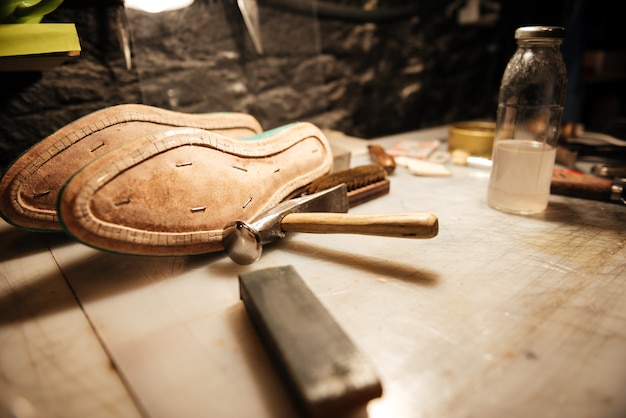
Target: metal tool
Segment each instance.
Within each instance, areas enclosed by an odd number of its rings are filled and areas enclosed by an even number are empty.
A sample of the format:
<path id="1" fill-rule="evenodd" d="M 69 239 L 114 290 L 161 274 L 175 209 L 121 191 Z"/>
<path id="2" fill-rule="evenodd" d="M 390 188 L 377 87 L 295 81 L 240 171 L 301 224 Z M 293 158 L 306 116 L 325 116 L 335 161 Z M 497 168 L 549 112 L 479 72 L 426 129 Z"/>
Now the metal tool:
<path id="1" fill-rule="evenodd" d="M 242 16 L 245 25 L 256 52 L 259 55 L 263 55 L 263 49 L 260 30 L 260 24 L 257 0 L 237 0 L 237 4 Z"/>
<path id="2" fill-rule="evenodd" d="M 331 233 L 340 233 L 409 238 L 432 238 L 438 234 L 438 220 L 435 215 L 428 213 L 368 214 L 347 214 L 349 205 L 346 184 L 342 184 L 318 193 L 286 201 L 277 206 L 250 223 L 239 220 L 231 223 L 224 227 L 222 243 L 229 257 L 238 264 L 252 264 L 261 257 L 263 245 L 286 236 L 286 232 Z"/>
<path id="3" fill-rule="evenodd" d="M 616 203 L 620 203 L 626 205 L 626 177 L 619 177 L 614 179 L 611 188 L 611 192 L 610 201 Z"/>
<path id="4" fill-rule="evenodd" d="M 119 1 L 117 9 L 117 32 L 118 42 L 122 51 L 126 65 L 126 69 L 130 71 L 132 67 L 131 36 L 128 22 L 126 14 L 125 5 L 123 1 Z"/>
<path id="5" fill-rule="evenodd" d="M 618 165 L 603 164 L 593 165 L 591 172 L 592 174 L 600 177 L 607 178 L 611 179 L 620 177 L 622 178 L 626 178 L 626 164 Z"/>
<path id="6" fill-rule="evenodd" d="M 567 123 L 562 130 L 562 134 L 557 151 L 556 162 L 574 170 L 577 162 L 591 162 L 613 166 L 624 167 L 626 162 L 626 141 L 606 134 L 594 132 L 583 132 L 581 127 L 576 127 L 571 123 Z M 619 173 L 604 174 L 594 173 L 594 174 L 609 178 L 623 176 Z"/>

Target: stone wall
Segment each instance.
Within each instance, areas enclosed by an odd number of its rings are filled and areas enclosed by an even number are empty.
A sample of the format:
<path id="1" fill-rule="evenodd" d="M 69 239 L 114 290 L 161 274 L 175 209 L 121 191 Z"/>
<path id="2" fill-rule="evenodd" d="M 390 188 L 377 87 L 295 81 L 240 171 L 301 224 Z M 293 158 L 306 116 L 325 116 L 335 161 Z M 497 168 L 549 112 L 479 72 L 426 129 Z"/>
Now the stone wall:
<path id="1" fill-rule="evenodd" d="M 2 80 L 2 94 L 0 100 L 0 169 L 4 169 L 16 157 L 30 146 L 70 122 L 88 113 L 110 105 L 122 103 L 140 103 L 142 99 L 138 76 L 136 72 L 126 70 L 122 54 L 118 45 L 116 35 L 116 9 L 107 7 L 98 8 L 58 9 L 46 19 L 54 22 L 72 22 L 76 24 L 82 50 L 79 57 L 70 59 L 62 65 L 50 71 L 40 72 L 0 73 Z"/>
<path id="2" fill-rule="evenodd" d="M 391 22 L 357 22 L 314 15 L 286 10 L 260 2 L 261 34 L 265 53 L 257 55 L 233 2 L 197 0 L 190 8 L 155 15 L 133 10 L 121 10 L 114 6 L 84 7 L 62 7 L 47 17 L 47 21 L 76 23 L 82 47 L 81 55 L 50 71 L 42 73 L 2 73 L 3 91 L 0 106 L 0 169 L 31 145 L 80 116 L 103 107 L 121 103 L 143 103 L 185 112 L 241 111 L 254 114 L 267 129 L 298 120 L 311 121 L 321 127 L 341 130 L 349 134 L 367 138 L 467 119 L 491 119 L 495 111 L 495 99 L 501 74 L 497 27 L 492 25 L 459 25 L 456 20 L 460 2 L 450 0 L 434 2 L 417 13 Z M 133 68 L 128 71 L 118 40 L 121 17 L 126 17 L 132 37 Z"/>

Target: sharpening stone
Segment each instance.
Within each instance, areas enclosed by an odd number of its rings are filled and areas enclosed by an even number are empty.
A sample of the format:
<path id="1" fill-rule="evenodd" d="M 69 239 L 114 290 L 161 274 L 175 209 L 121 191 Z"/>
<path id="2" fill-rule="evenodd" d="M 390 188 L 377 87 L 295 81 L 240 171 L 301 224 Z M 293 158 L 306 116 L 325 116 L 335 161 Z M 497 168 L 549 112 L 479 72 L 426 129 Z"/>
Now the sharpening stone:
<path id="1" fill-rule="evenodd" d="M 278 366 L 290 389 L 305 412 L 312 417 L 330 417 L 339 416 L 364 406 L 369 400 L 382 396 L 382 385 L 367 358 L 357 348 L 305 283 L 292 266 L 283 266 L 239 274 L 240 296 L 253 323 Z"/>

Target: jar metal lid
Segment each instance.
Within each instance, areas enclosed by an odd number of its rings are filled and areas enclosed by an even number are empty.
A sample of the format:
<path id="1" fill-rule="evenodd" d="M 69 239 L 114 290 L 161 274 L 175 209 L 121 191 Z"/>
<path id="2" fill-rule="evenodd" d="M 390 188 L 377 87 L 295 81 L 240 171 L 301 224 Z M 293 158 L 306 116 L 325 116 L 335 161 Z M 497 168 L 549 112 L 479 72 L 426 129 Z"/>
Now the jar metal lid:
<path id="1" fill-rule="evenodd" d="M 515 39 L 541 38 L 563 38 L 566 30 L 562 27 L 554 26 L 526 26 L 518 28 L 515 32 Z"/>

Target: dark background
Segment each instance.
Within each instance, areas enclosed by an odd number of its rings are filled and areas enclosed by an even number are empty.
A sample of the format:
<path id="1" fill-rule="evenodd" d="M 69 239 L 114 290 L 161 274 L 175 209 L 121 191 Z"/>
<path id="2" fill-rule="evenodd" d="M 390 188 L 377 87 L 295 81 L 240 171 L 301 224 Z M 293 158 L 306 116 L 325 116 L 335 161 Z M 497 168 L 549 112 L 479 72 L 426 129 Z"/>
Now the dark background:
<path id="1" fill-rule="evenodd" d="M 241 111 L 255 115 L 267 129 L 298 120 L 308 120 L 323 128 L 339 129 L 350 135 L 368 138 L 471 119 L 494 120 L 498 88 L 504 67 L 515 47 L 513 34 L 516 27 L 530 24 L 563 25 L 568 32 L 562 49 L 568 66 L 569 88 L 566 120 L 583 123 L 586 128 L 624 137 L 624 105 L 626 77 L 624 73 L 624 45 L 616 2 L 603 0 L 481 1 L 479 21 L 464 22 L 459 17 L 468 2 L 461 0 L 428 0 L 416 2 L 390 2 L 375 13 L 346 13 L 348 1 L 258 0 L 264 55 L 256 55 L 234 0 L 197 0 L 186 9 L 154 14 L 124 8 L 116 1 L 90 1 L 66 0 L 61 7 L 46 17 L 43 22 L 75 22 L 82 47 L 81 55 L 48 72 L 0 72 L 2 87 L 0 107 L 0 171 L 28 147 L 73 120 L 103 107 L 124 103 L 142 103 L 185 112 Z M 125 29 L 131 34 L 132 68 L 127 69 L 118 34 Z"/>

